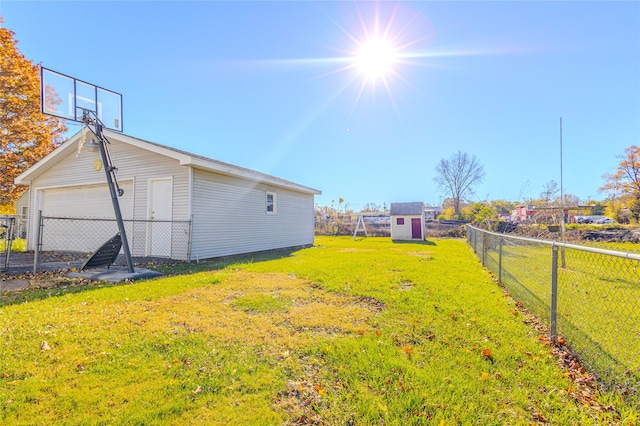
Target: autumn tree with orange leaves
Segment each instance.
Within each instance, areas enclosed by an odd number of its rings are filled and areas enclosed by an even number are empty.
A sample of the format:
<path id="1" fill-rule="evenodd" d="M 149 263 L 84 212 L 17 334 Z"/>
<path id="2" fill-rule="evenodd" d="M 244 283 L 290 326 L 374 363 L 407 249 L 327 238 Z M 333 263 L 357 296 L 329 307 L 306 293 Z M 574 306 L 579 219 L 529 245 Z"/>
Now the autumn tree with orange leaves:
<path id="1" fill-rule="evenodd" d="M 625 149 L 625 155 L 618 156 L 621 160 L 615 173 L 612 174 L 608 173 L 603 175 L 604 183 L 600 190 L 609 193 L 609 201 L 622 201 L 629 209 L 633 218 L 637 221 L 640 219 L 640 147 L 633 145 Z"/>
<path id="2" fill-rule="evenodd" d="M 0 26 L 0 211 L 5 212 L 12 211 L 15 207 L 15 202 L 27 188 L 14 185 L 14 179 L 20 174 L 61 144 L 66 127 L 61 119 L 42 114 L 40 108 L 40 66 L 34 64 L 18 51 L 13 31 Z"/>

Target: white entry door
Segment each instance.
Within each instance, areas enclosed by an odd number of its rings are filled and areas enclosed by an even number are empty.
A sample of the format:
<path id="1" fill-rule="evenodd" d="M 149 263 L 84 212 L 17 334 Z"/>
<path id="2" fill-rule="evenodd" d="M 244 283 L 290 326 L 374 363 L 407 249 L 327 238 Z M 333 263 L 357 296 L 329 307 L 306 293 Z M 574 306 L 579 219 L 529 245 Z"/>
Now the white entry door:
<path id="1" fill-rule="evenodd" d="M 161 179 L 149 179 L 148 214 L 149 223 L 148 232 L 147 255 L 151 256 L 166 257 L 171 257 L 172 226 L 171 222 L 172 218 L 172 190 L 173 178 L 165 178 Z"/>

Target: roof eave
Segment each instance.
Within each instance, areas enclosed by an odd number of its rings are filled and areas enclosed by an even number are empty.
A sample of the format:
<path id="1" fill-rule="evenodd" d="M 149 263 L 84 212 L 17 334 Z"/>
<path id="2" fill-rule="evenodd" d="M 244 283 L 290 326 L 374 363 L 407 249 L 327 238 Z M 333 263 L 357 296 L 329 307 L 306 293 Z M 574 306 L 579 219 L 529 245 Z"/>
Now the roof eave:
<path id="1" fill-rule="evenodd" d="M 215 160 L 195 155 L 176 149 L 126 135 L 121 133 L 105 130 L 105 137 L 110 138 L 171 158 L 176 159 L 181 165 L 241 178 L 257 182 L 264 183 L 308 194 L 321 195 L 322 191 L 252 170 Z M 56 165 L 81 137 L 82 132 L 78 132 L 42 159 L 14 179 L 15 183 L 21 185 L 29 185 L 31 181 L 45 171 Z"/>
<path id="2" fill-rule="evenodd" d="M 18 185 L 29 185 L 32 180 L 56 164 L 64 158 L 64 153 L 71 149 L 73 145 L 80 137 L 80 131 L 65 141 L 59 146 L 15 178 L 14 183 Z"/>
<path id="3" fill-rule="evenodd" d="M 285 180 L 256 171 L 221 162 L 213 161 L 209 161 L 196 157 L 191 157 L 190 161 L 180 164 L 203 170 L 241 178 L 255 182 L 268 184 L 300 192 L 316 195 L 321 195 L 322 191 Z"/>

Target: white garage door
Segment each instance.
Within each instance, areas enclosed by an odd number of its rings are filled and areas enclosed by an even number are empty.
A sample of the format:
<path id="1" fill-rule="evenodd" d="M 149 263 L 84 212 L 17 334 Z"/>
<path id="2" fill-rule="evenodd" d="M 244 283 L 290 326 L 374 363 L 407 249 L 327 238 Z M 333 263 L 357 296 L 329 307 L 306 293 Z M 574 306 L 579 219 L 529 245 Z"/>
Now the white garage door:
<path id="1" fill-rule="evenodd" d="M 81 186 L 43 190 L 41 194 L 41 203 L 42 215 L 49 218 L 55 217 L 66 218 L 92 218 L 93 220 L 46 219 L 42 233 L 42 251 L 52 251 L 93 252 L 118 232 L 111 198 L 107 184 L 101 185 Z M 133 215 L 133 181 L 120 182 L 120 187 L 125 191 L 122 197 L 118 197 L 124 219 L 131 219 Z M 131 222 L 125 222 L 125 228 L 129 239 L 132 232 Z M 105 221 L 96 219 L 110 219 Z"/>
<path id="2" fill-rule="evenodd" d="M 115 218 L 111 197 L 107 184 L 100 185 L 81 186 L 51 189 L 43 190 L 41 201 L 43 216 L 69 217 Z M 132 218 L 133 214 L 133 185 L 130 180 L 129 182 L 119 182 L 120 187 L 125 191 L 123 196 L 118 198 L 123 218 L 128 219 Z"/>

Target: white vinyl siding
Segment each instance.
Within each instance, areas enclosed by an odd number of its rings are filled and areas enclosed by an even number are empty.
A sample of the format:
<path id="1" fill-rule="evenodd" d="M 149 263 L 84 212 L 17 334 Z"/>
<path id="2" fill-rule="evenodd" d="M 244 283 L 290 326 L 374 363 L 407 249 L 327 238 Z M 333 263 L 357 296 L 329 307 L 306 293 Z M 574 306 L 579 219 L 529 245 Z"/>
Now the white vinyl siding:
<path id="1" fill-rule="evenodd" d="M 412 237 L 412 219 L 419 219 L 422 225 L 422 229 L 421 233 L 424 237 L 424 216 L 418 215 L 405 215 L 401 216 L 390 216 L 391 228 L 391 240 L 415 240 Z M 404 223 L 399 225 L 398 219 L 403 219 Z"/>
<path id="2" fill-rule="evenodd" d="M 118 181 L 135 180 L 134 191 L 134 210 L 128 215 L 123 215 L 125 219 L 147 219 L 147 208 L 148 180 L 155 178 L 173 177 L 174 184 L 174 205 L 172 215 L 174 219 L 189 219 L 190 215 L 189 206 L 189 168 L 180 165 L 177 160 L 123 143 L 111 138 L 108 146 L 113 164 L 117 169 L 116 176 Z M 42 174 L 31 184 L 31 188 L 45 188 L 66 187 L 79 185 L 106 184 L 106 179 L 104 168 L 97 171 L 93 168 L 94 161 L 100 157 L 99 152 L 90 152 L 85 148 L 79 153 L 75 152 L 61 160 L 52 168 Z"/>
<path id="3" fill-rule="evenodd" d="M 314 197 L 319 191 L 258 172 L 190 154 L 108 131 L 110 156 L 117 171 L 117 178 L 125 191 L 126 202 L 122 212 L 126 224 L 128 220 L 146 220 L 149 209 L 149 182 L 160 179 L 172 180 L 171 217 L 174 222 L 171 231 L 171 253 L 162 253 L 178 260 L 192 260 L 287 247 L 313 244 L 314 238 L 313 215 Z M 80 135 L 76 135 L 18 178 L 21 184 L 28 184 L 30 188 L 29 203 L 28 248 L 33 251 L 34 245 L 32 239 L 37 211 L 44 208 L 43 216 L 55 214 L 78 217 L 98 216 L 110 219 L 114 218 L 109 191 L 89 201 L 75 203 L 73 208 L 66 208 L 63 201 L 50 203 L 45 199 L 61 195 L 71 196 L 69 191 L 82 191 L 87 188 L 106 186 L 105 168 L 94 170 L 94 161 L 100 158 L 99 152 L 91 152 L 85 147 L 78 151 Z M 135 226 L 125 225 L 133 257 L 149 255 L 147 232 L 151 227 L 144 223 Z M 266 193 L 274 194 L 274 214 L 266 214 Z M 176 225 L 175 221 L 193 221 L 191 233 L 185 222 Z M 77 200 L 82 196 L 92 197 L 96 194 L 78 194 Z M 192 245 L 184 244 L 192 234 Z M 182 246 L 177 246 L 174 241 L 183 241 Z"/>
<path id="4" fill-rule="evenodd" d="M 313 216 L 313 195 L 289 190 L 204 171 L 196 170 L 194 176 L 193 210 L 194 214 L 192 252 L 192 260 L 279 248 L 313 244 L 314 239 Z M 265 215 L 265 191 L 277 193 L 277 215 Z"/>
<path id="5" fill-rule="evenodd" d="M 100 152 L 91 152 L 85 147 L 79 152 L 75 149 L 72 154 L 61 159 L 51 168 L 40 175 L 30 185 L 30 206 L 37 206 L 29 212 L 28 248 L 32 250 L 34 246 L 32 239 L 37 210 L 43 210 L 43 216 L 91 217 L 110 218 L 115 219 L 110 194 L 107 187 L 104 168 L 96 171 L 93 162 L 100 157 Z M 147 219 L 148 206 L 147 201 L 149 179 L 171 177 L 173 181 L 173 198 L 172 219 L 177 220 L 190 220 L 190 168 L 180 165 L 178 160 L 132 146 L 111 138 L 108 146 L 113 165 L 118 168 L 116 176 L 125 193 L 118 201 L 132 199 L 121 210 L 124 219 Z M 82 192 L 83 188 L 101 186 L 104 190 L 104 198 L 100 200 L 93 200 L 101 204 L 99 209 L 93 201 L 82 204 L 62 212 L 60 206 L 48 210 L 43 203 L 42 194 L 48 191 L 75 189 Z M 135 230 L 126 229 L 133 256 L 146 256 L 146 239 L 141 233 L 146 233 L 146 227 L 136 226 Z M 186 252 L 175 258 L 186 258 Z"/>

